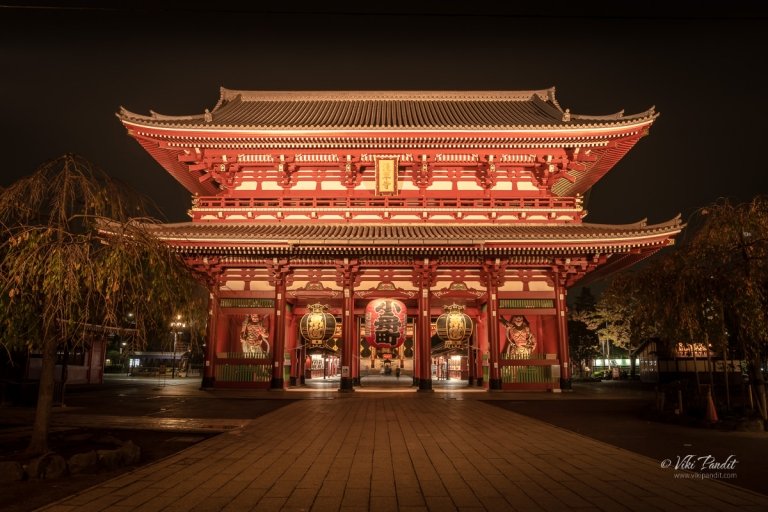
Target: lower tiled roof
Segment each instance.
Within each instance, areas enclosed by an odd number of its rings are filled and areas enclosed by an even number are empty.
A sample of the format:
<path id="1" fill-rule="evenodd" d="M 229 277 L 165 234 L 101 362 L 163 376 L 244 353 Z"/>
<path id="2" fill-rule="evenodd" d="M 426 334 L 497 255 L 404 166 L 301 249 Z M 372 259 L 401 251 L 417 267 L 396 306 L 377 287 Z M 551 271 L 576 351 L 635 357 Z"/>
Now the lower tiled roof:
<path id="1" fill-rule="evenodd" d="M 649 225 L 644 222 L 622 225 L 591 224 L 587 223 L 566 225 L 474 224 L 444 224 L 374 225 L 354 224 L 332 225 L 316 223 L 303 224 L 212 223 L 196 222 L 157 225 L 151 227 L 155 234 L 161 239 L 180 244 L 188 243 L 232 246 L 236 244 L 251 245 L 260 243 L 277 244 L 288 244 L 293 246 L 312 245 L 468 245 L 501 243 L 518 244 L 552 244 L 639 243 L 646 239 L 674 235 L 682 229 L 681 218 L 677 217 L 664 223 Z"/>

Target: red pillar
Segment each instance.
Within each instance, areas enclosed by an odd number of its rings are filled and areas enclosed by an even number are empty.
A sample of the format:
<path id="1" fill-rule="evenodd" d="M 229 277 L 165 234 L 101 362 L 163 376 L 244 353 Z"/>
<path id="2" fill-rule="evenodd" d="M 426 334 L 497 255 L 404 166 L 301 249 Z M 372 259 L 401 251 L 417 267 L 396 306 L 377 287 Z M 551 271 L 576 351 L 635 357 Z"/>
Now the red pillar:
<path id="1" fill-rule="evenodd" d="M 285 295 L 286 286 L 285 279 L 285 274 L 281 272 L 275 275 L 275 297 L 274 316 L 276 324 L 275 327 L 275 334 L 273 346 L 273 357 L 272 361 L 273 367 L 273 371 L 271 385 L 271 389 L 281 389 L 284 387 L 283 368 L 285 345 L 285 304 L 286 306 Z"/>
<path id="2" fill-rule="evenodd" d="M 289 314 L 289 325 L 287 333 L 286 331 L 287 343 L 287 348 L 290 358 L 290 366 L 289 385 L 294 387 L 297 383 L 298 369 L 298 354 L 297 352 L 298 346 L 297 327 L 298 317 L 294 314 Z"/>
<path id="3" fill-rule="evenodd" d="M 494 272 L 488 272 L 487 279 L 487 294 L 488 298 L 487 309 L 487 327 L 490 357 L 489 390 L 502 390 L 499 366 L 499 354 L 500 350 L 499 343 L 498 316 L 497 308 L 498 308 L 496 277 Z"/>
<path id="4" fill-rule="evenodd" d="M 201 384 L 201 388 L 205 389 L 214 387 L 215 383 L 215 373 L 217 337 L 217 330 L 220 313 L 218 295 L 218 286 L 215 282 L 210 288 L 208 304 L 208 323 L 206 333 L 206 349 L 204 355 L 204 365 L 203 378 Z"/>
<path id="5" fill-rule="evenodd" d="M 419 379 L 419 391 L 432 391 L 431 356 L 431 328 L 430 305 L 430 296 L 429 283 L 428 279 L 422 279 L 420 284 L 419 295 L 418 321 L 419 341 L 419 350 L 420 354 L 419 367 L 420 372 Z"/>
<path id="6" fill-rule="evenodd" d="M 475 342 L 476 350 L 476 356 L 475 365 L 477 381 L 477 385 L 481 387 L 489 384 L 485 380 L 483 362 L 483 354 L 488 352 L 488 342 L 487 338 L 488 330 L 486 324 L 486 319 L 480 310 L 477 317 L 476 338 Z"/>
<path id="7" fill-rule="evenodd" d="M 471 345 L 468 348 L 467 358 L 466 362 L 467 368 L 466 366 L 468 378 L 468 386 L 472 386 L 475 381 L 475 352 Z"/>
<path id="8" fill-rule="evenodd" d="M 299 384 L 303 386 L 306 382 L 306 370 L 307 372 L 306 361 L 307 354 L 306 351 L 306 347 L 302 339 L 302 344 L 301 349 L 299 352 Z"/>
<path id="9" fill-rule="evenodd" d="M 559 356 L 561 366 L 560 389 L 571 389 L 571 375 L 567 323 L 566 288 L 555 275 L 556 308 L 558 332 L 559 344 L 558 342 Z"/>
<path id="10" fill-rule="evenodd" d="M 414 327 L 412 340 L 413 344 L 413 374 L 412 378 L 413 380 L 412 385 L 418 387 L 420 382 L 421 374 L 420 365 L 421 367 L 422 352 L 420 346 L 421 341 L 420 322 L 420 310 L 417 303 L 417 308 L 415 315 Z"/>
<path id="11" fill-rule="evenodd" d="M 352 337 L 350 354 L 352 365 L 352 372 L 351 376 L 353 381 L 353 385 L 360 386 L 360 331 L 357 319 L 354 314 L 354 310 L 353 308 L 352 317 L 352 328 L 353 332 Z"/>
<path id="12" fill-rule="evenodd" d="M 346 392 L 354 391 L 354 378 L 352 374 L 352 364 L 354 349 L 356 345 L 354 314 L 354 279 L 351 275 L 349 278 L 344 280 L 342 308 L 343 343 L 341 363 L 342 367 L 341 372 L 341 378 L 339 391 Z"/>

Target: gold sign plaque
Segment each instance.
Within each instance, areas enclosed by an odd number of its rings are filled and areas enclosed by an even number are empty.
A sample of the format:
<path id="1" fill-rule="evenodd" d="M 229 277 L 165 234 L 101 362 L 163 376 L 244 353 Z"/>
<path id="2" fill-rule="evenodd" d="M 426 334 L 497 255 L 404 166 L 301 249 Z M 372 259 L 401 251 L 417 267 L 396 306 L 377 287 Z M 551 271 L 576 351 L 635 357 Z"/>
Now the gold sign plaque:
<path id="1" fill-rule="evenodd" d="M 376 158 L 376 195 L 396 195 L 398 192 L 398 158 Z"/>

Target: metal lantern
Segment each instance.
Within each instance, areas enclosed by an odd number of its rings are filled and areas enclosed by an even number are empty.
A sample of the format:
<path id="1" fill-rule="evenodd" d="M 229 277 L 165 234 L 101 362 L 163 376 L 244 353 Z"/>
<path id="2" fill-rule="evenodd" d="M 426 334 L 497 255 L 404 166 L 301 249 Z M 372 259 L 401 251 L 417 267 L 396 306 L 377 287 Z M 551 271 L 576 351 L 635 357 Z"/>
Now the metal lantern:
<path id="1" fill-rule="evenodd" d="M 364 339 L 372 346 L 379 348 L 391 348 L 398 347 L 403 344 L 406 338 L 407 310 L 404 303 L 395 299 L 384 298 L 372 300 L 365 308 L 365 320 Z"/>
<path id="2" fill-rule="evenodd" d="M 312 345 L 322 345 L 333 337 L 336 330 L 336 320 L 334 316 L 328 312 L 328 306 L 317 303 L 308 306 L 309 310 L 300 320 L 300 332 L 303 338 Z"/>
<path id="3" fill-rule="evenodd" d="M 473 330 L 473 323 L 470 317 L 464 311 L 464 306 L 455 303 L 449 306 L 444 306 L 444 313 L 439 316 L 436 322 L 437 336 L 443 341 L 446 348 L 451 347 L 458 347 L 462 345 L 464 341 L 468 339 Z"/>

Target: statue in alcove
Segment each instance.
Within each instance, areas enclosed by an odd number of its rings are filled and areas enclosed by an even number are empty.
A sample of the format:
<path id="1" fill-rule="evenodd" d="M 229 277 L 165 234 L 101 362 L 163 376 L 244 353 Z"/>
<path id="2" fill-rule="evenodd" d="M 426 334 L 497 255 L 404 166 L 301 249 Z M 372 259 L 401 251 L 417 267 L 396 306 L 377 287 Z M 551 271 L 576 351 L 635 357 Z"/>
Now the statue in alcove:
<path id="1" fill-rule="evenodd" d="M 505 350 L 505 354 L 507 358 L 526 356 L 533 352 L 536 346 L 536 338 L 531 329 L 528 320 L 522 315 L 514 315 L 507 321 L 502 315 L 499 320 L 505 325 L 506 331 L 507 344 Z"/>
<path id="2" fill-rule="evenodd" d="M 261 315 L 255 313 L 247 316 L 242 324 L 240 337 L 243 353 L 252 354 L 259 356 L 266 356 L 269 352 L 270 347 L 269 342 L 269 333 L 262 320 Z"/>

